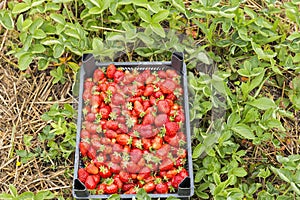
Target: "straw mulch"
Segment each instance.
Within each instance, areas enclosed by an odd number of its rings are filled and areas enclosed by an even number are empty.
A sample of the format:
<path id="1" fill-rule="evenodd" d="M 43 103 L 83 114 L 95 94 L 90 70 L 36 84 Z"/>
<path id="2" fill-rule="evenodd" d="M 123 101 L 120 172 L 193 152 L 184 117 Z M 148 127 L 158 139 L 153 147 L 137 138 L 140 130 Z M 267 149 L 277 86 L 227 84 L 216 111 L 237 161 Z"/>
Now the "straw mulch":
<path id="1" fill-rule="evenodd" d="M 40 132 L 48 124 L 41 119 L 41 115 L 49 109 L 53 103 L 58 103 L 62 104 L 67 103 L 73 104 L 77 102 L 70 93 L 72 86 L 71 80 L 63 84 L 52 85 L 53 77 L 49 76 L 49 72 L 43 72 L 31 69 L 24 72 L 20 71 L 8 64 L 0 61 L 0 193 L 4 192 L 9 193 L 9 185 L 12 184 L 17 188 L 18 194 L 27 191 L 36 192 L 42 190 L 50 190 L 56 193 L 62 194 L 70 196 L 72 177 L 72 172 L 73 164 L 70 160 L 70 164 L 66 166 L 67 161 L 58 162 L 51 164 L 43 162 L 43 160 L 37 156 L 25 163 L 20 163 L 21 159 L 16 153 L 17 150 L 26 150 L 32 152 L 37 147 L 45 148 L 37 138 Z M 25 145 L 23 139 L 25 134 L 33 136 L 30 147 Z M 56 169 L 53 168 L 53 164 L 56 165 Z"/>

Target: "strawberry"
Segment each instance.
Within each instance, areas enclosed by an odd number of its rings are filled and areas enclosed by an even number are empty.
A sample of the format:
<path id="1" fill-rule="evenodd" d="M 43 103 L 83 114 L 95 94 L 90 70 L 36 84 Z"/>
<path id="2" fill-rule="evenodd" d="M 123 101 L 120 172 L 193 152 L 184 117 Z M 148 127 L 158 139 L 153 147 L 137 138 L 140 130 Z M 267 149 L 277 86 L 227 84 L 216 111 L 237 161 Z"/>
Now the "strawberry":
<path id="1" fill-rule="evenodd" d="M 113 183 L 109 185 L 106 185 L 105 189 L 104 187 L 104 192 L 107 194 L 114 194 L 118 192 L 118 186 L 114 183 Z"/>
<path id="2" fill-rule="evenodd" d="M 106 184 L 104 183 L 100 183 L 102 184 L 99 184 L 96 190 L 97 190 L 97 194 L 104 194 L 104 191 L 106 187 Z"/>
<path id="3" fill-rule="evenodd" d="M 139 173 L 140 167 L 141 166 L 139 166 L 135 163 L 131 161 L 131 163 L 130 161 L 127 165 L 127 171 L 131 174 Z"/>
<path id="4" fill-rule="evenodd" d="M 124 183 L 128 183 L 131 178 L 130 174 L 129 173 L 124 171 L 120 171 L 119 176 L 120 180 Z"/>
<path id="5" fill-rule="evenodd" d="M 101 99 L 100 95 L 92 95 L 90 99 L 90 103 L 92 107 L 99 107 L 101 104 L 102 99 Z"/>
<path id="6" fill-rule="evenodd" d="M 171 146 L 178 147 L 179 147 L 179 138 L 176 134 L 174 137 L 171 137 L 167 135 L 164 136 L 164 141 L 171 145 Z"/>
<path id="7" fill-rule="evenodd" d="M 109 171 L 108 167 L 104 166 L 100 166 L 100 168 L 98 169 L 100 169 L 99 173 L 102 178 L 109 178 L 112 174 L 110 170 Z"/>
<path id="8" fill-rule="evenodd" d="M 80 152 L 83 157 L 85 157 L 87 155 L 89 148 L 90 144 L 86 142 L 80 142 L 79 145 Z"/>
<path id="9" fill-rule="evenodd" d="M 177 85 L 170 79 L 166 79 L 166 80 L 160 83 L 159 86 L 162 92 L 162 93 L 166 94 L 170 94 L 171 93 L 175 90 Z"/>
<path id="10" fill-rule="evenodd" d="M 119 166 L 117 163 L 109 163 L 109 168 L 112 173 L 118 174 L 121 170 L 120 164 Z"/>
<path id="11" fill-rule="evenodd" d="M 93 74 L 93 82 L 97 83 L 98 82 L 104 78 L 105 76 L 102 70 L 100 69 L 96 69 Z"/>
<path id="12" fill-rule="evenodd" d="M 177 176 L 177 169 L 175 168 L 173 168 L 167 171 L 166 172 L 165 177 L 169 179 L 172 179 L 176 174 Z"/>
<path id="13" fill-rule="evenodd" d="M 134 163 L 138 163 L 138 161 L 142 158 L 143 154 L 143 152 L 139 149 L 132 149 L 130 153 L 131 162 L 132 160 Z"/>
<path id="14" fill-rule="evenodd" d="M 115 73 L 117 70 L 115 65 L 113 64 L 109 64 L 111 65 L 108 65 L 106 72 L 106 76 L 111 79 L 113 79 L 115 75 Z"/>
<path id="15" fill-rule="evenodd" d="M 84 82 L 84 88 L 85 90 L 89 90 L 89 92 L 94 85 L 94 82 L 91 81 L 93 80 L 89 78 L 85 80 L 87 81 Z"/>
<path id="16" fill-rule="evenodd" d="M 115 183 L 120 191 L 121 190 L 123 186 L 123 182 L 120 180 L 119 175 L 117 175 L 113 177 L 114 181 L 114 185 Z"/>
<path id="17" fill-rule="evenodd" d="M 152 141 L 152 148 L 156 150 L 157 150 L 161 148 L 163 143 L 163 140 L 160 136 L 156 136 Z"/>
<path id="18" fill-rule="evenodd" d="M 111 139 L 116 138 L 118 134 L 114 131 L 109 129 L 107 131 L 106 129 L 105 135 L 106 137 Z"/>
<path id="19" fill-rule="evenodd" d="M 95 113 L 89 113 L 85 116 L 85 120 L 91 122 L 93 122 L 96 118 L 96 117 Z"/>
<path id="20" fill-rule="evenodd" d="M 98 169 L 93 163 L 89 163 L 86 168 L 86 171 L 90 174 L 98 174 L 99 170 Z"/>
<path id="21" fill-rule="evenodd" d="M 117 121 L 109 120 L 106 122 L 106 128 L 108 129 L 112 129 L 110 130 L 116 131 L 119 127 L 118 126 L 118 122 Z"/>
<path id="22" fill-rule="evenodd" d="M 125 183 L 127 184 L 123 184 L 122 189 L 122 191 L 126 191 L 124 192 L 131 190 L 129 189 L 134 188 L 135 184 L 133 183 Z M 121 179 L 120 178 L 120 180 L 121 180 Z"/>
<path id="23" fill-rule="evenodd" d="M 155 182 L 150 182 L 146 183 L 143 187 L 143 189 L 148 193 L 152 192 L 155 188 L 156 187 L 154 183 Z"/>
<path id="24" fill-rule="evenodd" d="M 143 105 L 140 103 L 142 102 L 136 101 L 134 103 L 134 111 L 136 111 L 138 115 L 143 112 L 144 112 Z"/>
<path id="25" fill-rule="evenodd" d="M 96 174 L 92 175 L 96 185 L 99 183 L 101 178 L 99 174 Z"/>
<path id="26" fill-rule="evenodd" d="M 101 107 L 99 111 L 100 114 L 102 119 L 108 119 L 109 117 L 109 113 L 110 115 L 111 110 L 110 106 L 103 106 L 105 107 Z"/>
<path id="27" fill-rule="evenodd" d="M 164 71 L 160 70 L 159 72 L 158 70 L 158 77 L 160 78 L 164 78 L 162 79 L 167 78 L 167 73 Z"/>
<path id="28" fill-rule="evenodd" d="M 137 180 L 143 180 L 148 177 L 150 176 L 151 172 L 150 168 L 145 166 L 145 167 L 142 168 L 139 172 L 138 177 L 137 175 Z"/>
<path id="29" fill-rule="evenodd" d="M 124 78 L 125 73 L 121 70 L 117 70 L 114 75 L 114 82 L 117 83 L 121 82 Z"/>
<path id="30" fill-rule="evenodd" d="M 130 136 L 126 134 L 120 134 L 116 136 L 116 140 L 118 144 L 123 145 L 123 146 L 129 144 L 130 140 L 129 142 L 130 139 Z"/>
<path id="31" fill-rule="evenodd" d="M 168 114 L 170 111 L 170 107 L 168 101 L 164 100 L 161 100 L 157 102 L 157 107 L 159 112 L 162 113 Z"/>
<path id="32" fill-rule="evenodd" d="M 165 158 L 160 165 L 159 168 L 160 171 L 165 171 L 169 170 L 173 168 L 174 164 L 172 160 L 168 158 Z"/>
<path id="33" fill-rule="evenodd" d="M 149 113 L 145 115 L 142 122 L 143 125 L 147 125 L 150 124 L 150 125 L 154 123 L 155 119 L 155 118 L 152 113 Z"/>
<path id="34" fill-rule="evenodd" d="M 155 188 L 156 192 L 160 194 L 164 194 L 168 193 L 168 185 L 166 183 L 160 182 L 162 183 L 158 183 Z"/>
<path id="35" fill-rule="evenodd" d="M 166 131 L 166 135 L 172 137 L 174 137 L 179 129 L 180 128 L 178 123 L 176 122 L 167 122 L 165 125 Z"/>
<path id="36" fill-rule="evenodd" d="M 171 148 L 169 144 L 164 144 L 160 147 L 162 148 L 160 148 L 156 151 L 156 155 L 161 158 L 165 158 L 168 154 L 169 153 Z"/>
<path id="37" fill-rule="evenodd" d="M 134 130 L 138 132 L 142 138 L 151 138 L 155 136 L 156 136 L 157 133 L 153 131 L 153 129 L 151 125 L 135 125 L 134 128 Z"/>
<path id="38" fill-rule="evenodd" d="M 179 177 L 180 176 L 183 178 L 188 177 L 189 174 L 188 173 L 186 169 L 184 168 L 183 167 L 179 173 Z"/>
<path id="39" fill-rule="evenodd" d="M 154 91 L 154 87 L 151 85 L 147 85 L 145 88 L 144 93 L 143 91 L 143 96 L 147 96 L 145 97 L 151 96 Z"/>
<path id="40" fill-rule="evenodd" d="M 169 120 L 168 121 L 168 116 L 165 114 L 160 114 L 156 116 L 154 123 L 156 127 L 160 127 L 167 123 Z"/>
<path id="41" fill-rule="evenodd" d="M 86 179 L 85 184 L 86 188 L 91 190 L 96 188 L 97 184 L 96 184 L 94 179 L 92 175 L 89 175 Z"/>
<path id="42" fill-rule="evenodd" d="M 95 159 L 93 159 L 93 161 L 94 165 L 98 168 L 103 165 L 105 165 L 106 160 L 107 160 L 106 156 L 102 153 L 99 153 Z"/>
<path id="43" fill-rule="evenodd" d="M 151 140 L 146 138 L 142 138 L 142 145 L 145 150 L 148 150 L 151 146 Z"/>
<path id="44" fill-rule="evenodd" d="M 170 77 L 171 79 L 177 77 L 178 75 L 176 71 L 172 69 L 168 69 L 167 68 L 166 73 L 169 79 Z"/>
<path id="45" fill-rule="evenodd" d="M 172 185 L 175 189 L 177 189 L 179 185 L 182 181 L 184 178 L 179 175 L 177 175 L 173 177 L 171 181 Z"/>
<path id="46" fill-rule="evenodd" d="M 115 152 L 114 153 L 110 155 L 111 161 L 114 163 L 120 163 L 122 160 L 122 158 L 120 154 L 121 153 Z"/>
<path id="47" fill-rule="evenodd" d="M 83 183 L 84 183 L 89 175 L 89 173 L 85 170 L 87 169 L 81 168 L 78 170 L 78 179 Z"/>
<path id="48" fill-rule="evenodd" d="M 112 103 L 115 105 L 121 105 L 125 103 L 124 95 L 122 95 L 118 93 L 117 93 L 113 95 L 112 98 Z"/>

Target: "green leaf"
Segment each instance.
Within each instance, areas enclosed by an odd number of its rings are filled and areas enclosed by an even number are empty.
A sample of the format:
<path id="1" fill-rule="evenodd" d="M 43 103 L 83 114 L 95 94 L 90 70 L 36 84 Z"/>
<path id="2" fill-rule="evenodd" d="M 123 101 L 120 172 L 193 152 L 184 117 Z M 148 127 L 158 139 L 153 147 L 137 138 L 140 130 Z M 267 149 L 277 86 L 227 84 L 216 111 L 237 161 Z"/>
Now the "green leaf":
<path id="1" fill-rule="evenodd" d="M 81 39 L 79 34 L 77 33 L 78 32 L 72 29 L 66 29 L 64 32 L 65 34 L 71 37 L 75 38 L 79 40 Z"/>
<path id="2" fill-rule="evenodd" d="M 23 193 L 18 196 L 18 200 L 33 200 L 34 198 L 34 193 L 29 191 L 27 191 Z"/>
<path id="3" fill-rule="evenodd" d="M 48 38 L 43 40 L 40 42 L 44 45 L 48 45 L 47 46 L 56 44 L 60 44 L 62 43 L 55 38 Z"/>
<path id="4" fill-rule="evenodd" d="M 136 195 L 137 200 L 151 200 L 151 198 L 146 192 L 144 189 L 139 189 L 139 190 Z"/>
<path id="5" fill-rule="evenodd" d="M 49 60 L 42 58 L 40 60 L 39 58 L 38 64 L 38 68 L 39 70 L 43 70 L 47 69 L 49 64 Z"/>
<path id="6" fill-rule="evenodd" d="M 157 23 L 161 21 L 162 21 L 168 17 L 169 13 L 169 11 L 167 10 L 162 10 L 160 11 L 154 15 L 152 17 L 152 23 Z"/>
<path id="7" fill-rule="evenodd" d="M 183 1 L 181 0 L 172 0 L 172 2 L 173 6 L 177 8 L 177 10 L 183 13 L 185 13 L 185 6 Z"/>
<path id="8" fill-rule="evenodd" d="M 113 194 L 106 200 L 120 200 L 120 195 L 118 194 Z"/>
<path id="9" fill-rule="evenodd" d="M 149 13 L 146 9 L 140 8 L 138 9 L 137 10 L 139 16 L 140 16 L 142 20 L 146 22 L 151 23 L 151 17 Z"/>
<path id="10" fill-rule="evenodd" d="M 268 51 L 262 49 L 261 46 L 251 41 L 252 47 L 256 54 L 257 54 L 259 59 L 261 59 L 269 61 L 269 59 L 270 59 L 276 56 L 277 54 L 277 53 L 270 50 L 266 50 Z"/>
<path id="11" fill-rule="evenodd" d="M 33 34 L 33 38 L 40 39 L 42 39 L 46 37 L 47 36 L 45 32 L 41 29 L 36 29 Z"/>
<path id="12" fill-rule="evenodd" d="M 289 178 L 291 178 L 291 174 L 288 170 L 284 169 L 278 169 L 272 166 L 271 165 L 271 170 L 280 177 L 280 178 L 286 182 L 291 183 L 291 179 Z"/>
<path id="13" fill-rule="evenodd" d="M 13 200 L 14 198 L 11 194 L 1 193 L 0 195 L 0 199 L 5 200 Z"/>
<path id="14" fill-rule="evenodd" d="M 32 53 L 25 53 L 21 55 L 18 60 L 19 68 L 21 70 L 26 70 L 30 63 L 32 62 L 33 58 L 31 54 Z"/>
<path id="15" fill-rule="evenodd" d="M 247 102 L 247 104 L 248 104 L 259 109 L 263 110 L 267 110 L 271 108 L 276 108 L 276 104 L 275 103 L 272 99 L 264 97 L 262 97 L 260 98 L 255 100 L 251 102 Z"/>
<path id="16" fill-rule="evenodd" d="M 55 44 L 53 48 L 53 54 L 54 58 L 60 58 L 64 52 L 64 46 L 60 44 Z"/>
<path id="17" fill-rule="evenodd" d="M 54 21 L 60 24 L 65 25 L 66 23 L 64 16 L 60 14 L 55 13 L 51 13 L 50 16 Z"/>
<path id="18" fill-rule="evenodd" d="M 255 135 L 253 133 L 251 129 L 248 125 L 242 123 L 238 123 L 240 124 L 237 124 L 230 128 L 235 132 L 235 133 L 243 138 L 253 140 L 251 139 L 255 139 Z"/>
<path id="19" fill-rule="evenodd" d="M 22 24 L 22 32 L 24 32 L 30 27 L 33 22 L 30 18 L 27 18 Z"/>
<path id="20" fill-rule="evenodd" d="M 232 174 L 238 177 L 245 177 L 247 174 L 246 170 L 244 168 L 240 167 L 232 169 Z"/>
<path id="21" fill-rule="evenodd" d="M 55 198 L 55 196 L 52 192 L 48 191 L 38 191 L 36 194 L 34 199 L 36 200 L 40 200 L 53 199 Z"/>
<path id="22" fill-rule="evenodd" d="M 41 44 L 33 44 L 31 47 L 31 53 L 35 54 L 42 53 L 47 49 Z"/>
<path id="23" fill-rule="evenodd" d="M 30 5 L 26 3 L 16 3 L 18 4 L 14 5 L 12 12 L 14 14 L 18 14 L 26 11 L 30 9 Z"/>
<path id="24" fill-rule="evenodd" d="M 11 14 L 12 13 L 6 12 L 5 11 L 2 17 L 0 12 L 0 22 L 3 27 L 9 30 L 12 30 L 14 28 L 14 24 Z"/>
<path id="25" fill-rule="evenodd" d="M 151 29 L 157 34 L 163 38 L 165 37 L 165 31 L 159 23 L 151 23 L 150 26 Z"/>
<path id="26" fill-rule="evenodd" d="M 23 137 L 23 141 L 26 147 L 27 145 L 27 147 L 31 146 L 31 141 L 33 138 L 33 136 L 31 135 L 24 135 Z"/>
<path id="27" fill-rule="evenodd" d="M 14 185 L 10 184 L 9 186 L 9 190 L 11 194 L 13 197 L 17 197 L 18 193 L 17 194 L 17 190 Z"/>
<path id="28" fill-rule="evenodd" d="M 24 20 L 23 19 L 23 14 L 20 14 L 17 20 L 16 27 L 17 25 L 17 30 L 20 31 L 22 30 L 22 25 Z"/>

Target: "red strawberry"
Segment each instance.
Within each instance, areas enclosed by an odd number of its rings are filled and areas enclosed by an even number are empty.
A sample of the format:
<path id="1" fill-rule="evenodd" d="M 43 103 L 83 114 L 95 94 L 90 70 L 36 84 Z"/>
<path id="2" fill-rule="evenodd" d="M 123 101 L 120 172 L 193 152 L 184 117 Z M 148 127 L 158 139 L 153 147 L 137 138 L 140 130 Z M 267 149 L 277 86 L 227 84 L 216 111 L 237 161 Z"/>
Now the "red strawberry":
<path id="1" fill-rule="evenodd" d="M 120 163 L 122 160 L 122 158 L 120 154 L 121 153 L 115 152 L 114 153 L 110 155 L 111 161 L 114 163 Z"/>
<path id="2" fill-rule="evenodd" d="M 145 167 L 142 168 L 139 172 L 138 177 L 137 175 L 137 180 L 143 180 L 148 177 L 150 176 L 151 172 L 150 168 L 145 166 Z"/>
<path id="3" fill-rule="evenodd" d="M 106 122 L 106 128 L 109 129 L 116 131 L 119 127 L 118 126 L 118 122 L 117 121 L 109 120 Z"/>
<path id="4" fill-rule="evenodd" d="M 105 76 L 102 70 L 100 69 L 96 69 L 93 74 L 93 81 L 96 83 L 103 79 Z"/>
<path id="5" fill-rule="evenodd" d="M 99 183 L 101 178 L 99 174 L 94 174 L 96 175 L 92 175 L 94 179 L 96 185 Z"/>
<path id="6" fill-rule="evenodd" d="M 113 173 L 118 174 L 121 170 L 121 169 L 120 165 L 119 165 L 115 163 L 110 163 L 109 166 L 110 171 Z"/>
<path id="7" fill-rule="evenodd" d="M 188 173 L 186 169 L 184 167 L 179 173 L 179 175 L 183 178 L 188 177 L 189 174 Z"/>
<path id="8" fill-rule="evenodd" d="M 167 78 L 167 73 L 165 71 L 161 70 L 159 71 L 158 72 L 158 76 L 161 78 Z"/>
<path id="9" fill-rule="evenodd" d="M 143 189 L 148 193 L 152 192 L 155 188 L 155 186 L 154 182 L 149 182 L 147 183 L 143 186 Z"/>
<path id="10" fill-rule="evenodd" d="M 169 79 L 170 77 L 171 79 L 177 77 L 178 75 L 176 71 L 172 69 L 168 69 L 167 68 L 166 73 Z"/>
<path id="11" fill-rule="evenodd" d="M 97 190 L 97 194 L 104 194 L 104 191 L 106 187 L 106 184 L 104 183 L 102 183 L 98 185 Z"/>
<path id="12" fill-rule="evenodd" d="M 120 171 L 119 176 L 120 180 L 124 183 L 128 183 L 131 178 L 130 174 L 129 173 L 124 171 Z"/>
<path id="13" fill-rule="evenodd" d="M 168 158 L 165 158 L 160 165 L 159 168 L 160 171 L 165 171 L 169 170 L 173 168 L 174 164 L 172 160 Z"/>
<path id="14" fill-rule="evenodd" d="M 174 137 L 171 137 L 167 135 L 164 136 L 164 141 L 171 145 L 171 146 L 178 147 L 179 147 L 179 138 L 176 134 Z"/>
<path id="15" fill-rule="evenodd" d="M 104 166 L 100 166 L 100 168 L 98 169 L 100 169 L 99 173 L 102 178 L 109 178 L 112 174 L 110 170 L 109 171 L 108 167 Z"/>
<path id="16" fill-rule="evenodd" d="M 166 183 L 160 182 L 162 183 L 158 183 L 155 188 L 157 193 L 161 194 L 165 194 L 168 193 L 168 185 Z"/>
<path id="17" fill-rule="evenodd" d="M 141 158 L 142 158 L 143 154 L 143 152 L 139 149 L 132 149 L 130 153 L 131 162 L 132 160 L 134 163 L 138 163 Z"/>
<path id="18" fill-rule="evenodd" d="M 87 90 L 92 90 L 90 89 L 94 86 L 94 82 L 92 82 L 92 79 L 88 78 L 90 79 L 86 79 L 86 81 L 84 83 L 84 89 Z"/>
<path id="19" fill-rule="evenodd" d="M 106 76 L 111 79 L 113 79 L 116 71 L 117 71 L 116 66 L 113 64 L 109 64 L 111 65 L 108 65 L 106 72 Z"/>
<path id="20" fill-rule="evenodd" d="M 172 137 L 174 137 L 179 129 L 180 128 L 178 123 L 176 122 L 167 122 L 165 125 L 166 131 L 166 135 Z"/>
<path id="21" fill-rule="evenodd" d="M 117 137 L 118 135 L 115 131 L 108 129 L 107 131 L 106 129 L 105 135 L 106 137 L 112 139 Z"/>
<path id="22" fill-rule="evenodd" d="M 95 159 L 93 161 L 94 165 L 98 168 L 103 165 L 105 165 L 106 160 L 106 156 L 104 154 L 100 153 L 99 153 Z"/>
<path id="23" fill-rule="evenodd" d="M 176 174 L 177 176 L 177 170 L 178 169 L 174 168 L 172 169 L 171 169 L 167 171 L 166 172 L 165 177 L 169 179 L 172 179 Z"/>
<path id="24" fill-rule="evenodd" d="M 165 114 L 160 114 L 158 115 L 157 115 L 154 122 L 155 124 L 155 126 L 160 127 L 167 123 L 169 120 L 168 121 L 168 116 Z"/>
<path id="25" fill-rule="evenodd" d="M 114 82 L 117 83 L 118 83 L 124 79 L 124 72 L 120 70 L 117 70 L 114 75 Z"/>
<path id="26" fill-rule="evenodd" d="M 101 104 L 101 100 L 102 102 L 100 95 L 92 95 L 91 100 L 90 98 L 90 103 L 92 107 L 99 107 Z"/>
<path id="27" fill-rule="evenodd" d="M 160 84 L 159 86 L 161 90 L 164 94 L 169 94 L 173 92 L 176 88 L 176 83 L 175 83 L 171 80 L 169 79 L 167 79 L 161 83 Z"/>
<path id="28" fill-rule="evenodd" d="M 119 143 L 114 143 L 112 146 L 113 153 L 114 152 L 118 152 L 119 153 L 123 151 L 123 149 L 122 145 L 118 144 Z"/>
<path id="29" fill-rule="evenodd" d="M 89 143 L 85 142 L 80 142 L 79 145 L 80 152 L 83 157 L 85 157 L 87 155 L 90 145 Z"/>
<path id="30" fill-rule="evenodd" d="M 116 136 L 116 142 L 121 145 L 127 145 L 129 143 L 130 137 L 129 135 L 125 134 L 120 134 Z"/>
<path id="31" fill-rule="evenodd" d="M 163 143 L 163 140 L 160 136 L 156 136 L 152 141 L 152 148 L 156 150 L 157 150 L 161 148 Z"/>
<path id="32" fill-rule="evenodd" d="M 134 126 L 134 130 L 135 130 L 139 133 L 142 138 L 151 138 L 155 136 L 156 136 L 157 133 L 153 131 L 153 129 L 151 125 L 136 125 Z"/>
<path id="33" fill-rule="evenodd" d="M 127 171 L 131 174 L 139 173 L 140 167 L 141 166 L 139 166 L 135 163 L 131 161 L 131 163 L 130 161 L 127 165 Z"/>
<path id="34" fill-rule="evenodd" d="M 85 116 L 85 120 L 91 122 L 93 122 L 96 118 L 96 117 L 95 113 L 89 113 Z"/>
<path id="35" fill-rule="evenodd" d="M 164 100 L 161 100 L 157 102 L 157 107 L 159 112 L 162 113 L 168 114 L 170 111 L 170 107 L 168 101 Z"/>
<path id="36" fill-rule="evenodd" d="M 86 171 L 90 174 L 98 174 L 99 170 L 98 169 L 93 163 L 89 163 L 86 168 Z"/>
<path id="37" fill-rule="evenodd" d="M 88 150 L 87 155 L 91 160 L 94 160 L 96 157 L 97 152 L 96 151 L 91 145 Z"/>
<path id="38" fill-rule="evenodd" d="M 154 82 L 155 82 L 156 78 L 155 75 L 151 74 L 151 75 L 147 77 L 146 82 L 145 80 L 146 85 L 148 85 Z"/>
<path id="39" fill-rule="evenodd" d="M 122 189 L 123 185 L 123 182 L 120 180 L 119 175 L 115 175 L 117 176 L 114 176 L 113 180 L 114 178 L 114 184 L 116 184 L 118 188 L 118 189 Z"/>
<path id="40" fill-rule="evenodd" d="M 83 183 L 84 183 L 89 175 L 89 174 L 84 168 L 80 168 L 78 171 L 78 179 Z"/>
<path id="41" fill-rule="evenodd" d="M 173 177 L 171 182 L 173 187 L 176 189 L 177 189 L 179 185 L 182 181 L 184 178 L 179 175 L 177 175 Z"/>
<path id="42" fill-rule="evenodd" d="M 125 102 L 124 95 L 117 93 L 113 95 L 112 98 L 112 103 L 115 105 L 123 105 Z"/>
<path id="43" fill-rule="evenodd" d="M 169 144 L 163 144 L 160 149 L 159 148 L 156 152 L 156 155 L 161 158 L 163 158 L 167 157 L 168 153 L 169 153 L 171 148 Z"/>
<path id="44" fill-rule="evenodd" d="M 94 179 L 92 175 L 89 175 L 86 179 L 85 184 L 86 188 L 90 190 L 95 189 L 97 184 L 96 184 Z"/>
<path id="45" fill-rule="evenodd" d="M 148 150 L 151 146 L 151 140 L 146 138 L 142 138 L 142 145 L 145 150 Z"/>
<path id="46" fill-rule="evenodd" d="M 110 115 L 111 110 L 110 106 L 103 106 L 105 107 L 101 107 L 99 111 L 100 115 L 101 113 L 101 118 L 104 119 L 108 119 L 109 117 L 109 113 Z"/>
<path id="47" fill-rule="evenodd" d="M 135 184 L 133 183 L 125 183 L 127 184 L 123 184 L 122 189 L 122 191 L 128 191 L 132 188 L 134 188 Z"/>
<path id="48" fill-rule="evenodd" d="M 155 118 L 152 113 L 149 113 L 145 115 L 142 122 L 143 125 L 147 125 L 150 124 L 150 125 L 154 123 L 155 119 Z"/>
<path id="49" fill-rule="evenodd" d="M 114 194 L 118 192 L 118 186 L 116 184 L 112 183 L 113 184 L 107 185 L 106 186 L 104 190 L 105 193 L 108 194 Z"/>
<path id="50" fill-rule="evenodd" d="M 138 115 L 143 112 L 144 112 L 143 105 L 140 103 L 142 102 L 136 101 L 134 103 L 134 109 L 137 113 Z"/>
<path id="51" fill-rule="evenodd" d="M 147 97 L 152 95 L 152 94 L 154 91 L 154 87 L 151 85 L 147 85 L 145 88 L 143 95 Z"/>

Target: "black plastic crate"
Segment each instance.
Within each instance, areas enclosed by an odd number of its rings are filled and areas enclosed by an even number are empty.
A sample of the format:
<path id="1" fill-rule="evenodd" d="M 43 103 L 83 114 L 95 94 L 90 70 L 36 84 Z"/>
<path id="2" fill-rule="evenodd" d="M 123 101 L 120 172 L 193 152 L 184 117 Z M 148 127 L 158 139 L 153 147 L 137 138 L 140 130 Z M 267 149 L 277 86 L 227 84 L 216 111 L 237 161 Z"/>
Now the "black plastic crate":
<path id="1" fill-rule="evenodd" d="M 81 127 L 82 127 L 83 115 L 83 99 L 82 95 L 84 90 L 83 84 L 85 79 L 93 76 L 93 72 L 98 68 L 105 67 L 112 63 L 117 67 L 120 67 L 125 70 L 131 70 L 135 69 L 139 71 L 143 71 L 147 69 L 154 71 L 171 69 L 175 69 L 181 77 L 181 82 L 183 90 L 183 105 L 185 117 L 184 130 L 186 137 L 187 162 L 185 167 L 189 174 L 189 177 L 187 177 L 180 183 L 178 188 L 177 193 L 157 194 L 149 193 L 150 198 L 165 198 L 172 196 L 182 199 L 189 199 L 194 193 L 193 167 L 192 164 L 191 139 L 191 132 L 189 114 L 188 96 L 187 77 L 187 72 L 182 53 L 174 52 L 171 61 L 165 62 L 111 62 L 103 63 L 95 59 L 92 54 L 85 54 L 83 57 L 83 63 L 80 70 L 80 81 L 79 100 L 78 111 L 76 143 L 74 174 L 74 178 L 72 191 L 74 198 L 79 199 L 107 199 L 110 195 L 106 194 L 96 195 L 90 193 L 82 182 L 78 178 L 78 171 L 81 165 L 81 157 L 79 148 Z M 128 199 L 133 197 L 136 195 L 130 194 L 120 194 L 122 199 Z"/>

